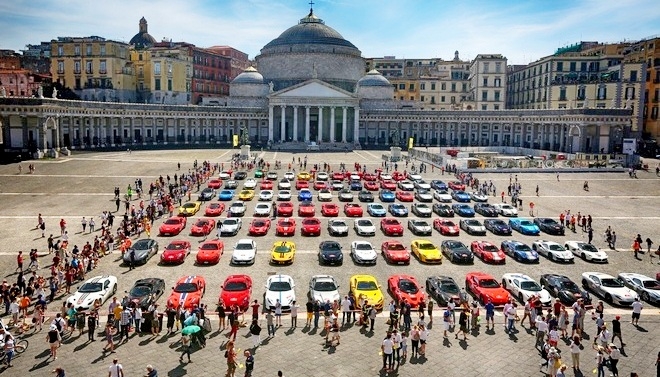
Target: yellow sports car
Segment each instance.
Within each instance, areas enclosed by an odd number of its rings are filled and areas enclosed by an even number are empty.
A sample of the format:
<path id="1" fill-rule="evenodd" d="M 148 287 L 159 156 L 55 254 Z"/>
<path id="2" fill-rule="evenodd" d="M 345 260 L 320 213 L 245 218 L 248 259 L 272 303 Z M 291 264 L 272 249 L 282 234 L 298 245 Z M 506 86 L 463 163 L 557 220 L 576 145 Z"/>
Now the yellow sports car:
<path id="1" fill-rule="evenodd" d="M 240 200 L 246 201 L 250 201 L 254 198 L 255 194 L 253 190 L 243 190 L 239 193 L 238 198 Z"/>
<path id="2" fill-rule="evenodd" d="M 298 180 L 308 181 L 312 178 L 311 177 L 310 173 L 306 172 L 302 171 L 304 172 L 297 173 L 299 174 L 297 176 Z"/>
<path id="3" fill-rule="evenodd" d="M 201 202 L 188 202 L 179 207 L 179 215 L 186 216 L 192 216 L 194 215 L 199 211 L 201 206 Z"/>
<path id="4" fill-rule="evenodd" d="M 417 257 L 420 262 L 434 264 L 442 264 L 442 255 L 439 249 L 432 242 L 425 240 L 414 240 L 411 245 L 411 249 L 412 253 Z"/>
<path id="5" fill-rule="evenodd" d="M 295 243 L 288 241 L 279 241 L 274 243 L 271 252 L 271 263 L 276 264 L 292 264 L 294 260 L 296 248 Z"/>
<path id="6" fill-rule="evenodd" d="M 357 308 L 361 308 L 365 299 L 367 301 L 367 305 L 374 305 L 377 310 L 382 310 L 384 302 L 384 297 L 379 285 L 375 277 L 371 275 L 353 275 L 350 279 L 349 287 L 350 293 L 355 300 Z"/>

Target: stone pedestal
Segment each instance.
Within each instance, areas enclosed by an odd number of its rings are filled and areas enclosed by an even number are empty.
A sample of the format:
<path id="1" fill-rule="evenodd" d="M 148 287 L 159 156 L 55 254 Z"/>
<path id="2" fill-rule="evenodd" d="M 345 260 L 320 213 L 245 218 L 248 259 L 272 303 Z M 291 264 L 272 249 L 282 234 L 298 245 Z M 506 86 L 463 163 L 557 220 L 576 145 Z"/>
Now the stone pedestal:
<path id="1" fill-rule="evenodd" d="M 60 153 L 61 154 L 64 156 L 69 156 L 71 155 L 71 151 L 68 148 L 64 147 L 65 148 L 61 148 Z"/>
<path id="2" fill-rule="evenodd" d="M 37 150 L 37 151 L 33 153 L 33 158 L 36 159 L 41 159 L 45 157 L 45 153 L 41 150 Z"/>
<path id="3" fill-rule="evenodd" d="M 57 159 L 59 156 L 59 152 L 57 150 L 53 149 L 49 149 L 47 153 L 46 154 L 47 157 L 49 157 Z"/>
<path id="4" fill-rule="evenodd" d="M 390 157 L 391 161 L 400 161 L 401 159 L 401 147 L 397 147 L 393 146 L 394 147 L 390 147 L 390 152 L 391 150 Z"/>
<path id="5" fill-rule="evenodd" d="M 242 145 L 240 148 L 240 158 L 243 159 L 250 159 L 251 154 L 250 153 L 251 146 L 249 145 Z"/>

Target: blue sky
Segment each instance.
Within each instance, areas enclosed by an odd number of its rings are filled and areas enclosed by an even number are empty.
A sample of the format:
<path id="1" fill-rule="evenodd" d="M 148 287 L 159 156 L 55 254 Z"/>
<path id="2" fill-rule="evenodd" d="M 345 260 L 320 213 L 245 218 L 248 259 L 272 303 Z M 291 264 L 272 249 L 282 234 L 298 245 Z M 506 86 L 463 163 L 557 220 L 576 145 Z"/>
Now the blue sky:
<path id="1" fill-rule="evenodd" d="M 379 57 L 390 55 L 402 58 L 436 58 L 451 59 L 455 50 L 459 50 L 462 59 L 472 59 L 478 53 L 500 53 L 506 56 L 511 64 L 525 64 L 551 54 L 559 47 L 581 41 L 613 42 L 639 39 L 660 34 L 660 3 L 656 0 L 574 0 L 493 0 L 487 1 L 465 0 L 315 0 L 315 13 L 360 49 L 365 57 Z M 63 36 L 83 36 L 96 35 L 109 39 L 127 41 L 137 32 L 139 19 L 143 16 L 148 20 L 150 34 L 158 40 L 165 38 L 193 43 L 199 46 L 230 45 L 247 53 L 252 60 L 264 45 L 305 16 L 309 9 L 308 0 L 112 0 L 105 2 L 85 0 L 7 0 L 0 2 L 0 49 L 22 50 L 26 44 L 36 44 Z"/>

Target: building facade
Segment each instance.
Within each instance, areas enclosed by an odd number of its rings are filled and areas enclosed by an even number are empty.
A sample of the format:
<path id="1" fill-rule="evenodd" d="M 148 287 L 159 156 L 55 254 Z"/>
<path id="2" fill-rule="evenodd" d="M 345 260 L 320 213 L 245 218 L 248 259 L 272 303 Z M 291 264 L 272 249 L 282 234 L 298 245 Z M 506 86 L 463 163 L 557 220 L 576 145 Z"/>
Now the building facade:
<path id="1" fill-rule="evenodd" d="M 476 109 L 485 111 L 490 110 L 505 110 L 507 84 L 506 86 L 506 78 L 507 59 L 500 54 L 479 54 L 471 63 L 470 67 L 469 84 L 470 100 L 474 102 Z"/>
<path id="2" fill-rule="evenodd" d="M 218 103 L 224 102 L 221 98 L 229 95 L 229 84 L 232 79 L 238 75 L 232 76 L 232 61 L 230 57 L 221 54 L 210 49 L 205 49 L 193 46 L 189 46 L 189 50 L 192 57 L 192 67 L 193 71 L 192 80 L 192 103 L 196 104 L 207 103 Z"/>
<path id="3" fill-rule="evenodd" d="M 643 85 L 644 95 L 642 122 L 642 137 L 645 139 L 651 139 L 660 140 L 660 121 L 659 117 L 660 97 L 660 37 L 655 37 L 642 40 L 631 44 L 621 51 L 624 57 L 624 62 L 645 64 L 646 68 L 646 72 Z"/>

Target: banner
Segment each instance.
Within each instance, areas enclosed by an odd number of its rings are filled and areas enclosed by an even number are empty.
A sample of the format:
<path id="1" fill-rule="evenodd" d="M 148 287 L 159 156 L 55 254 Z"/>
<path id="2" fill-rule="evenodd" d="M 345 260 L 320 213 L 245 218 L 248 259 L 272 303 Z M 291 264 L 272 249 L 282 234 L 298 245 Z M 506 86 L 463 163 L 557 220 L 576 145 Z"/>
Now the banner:
<path id="1" fill-rule="evenodd" d="M 412 137 L 411 136 L 408 140 L 408 149 L 412 149 L 414 144 L 414 138 Z"/>
<path id="2" fill-rule="evenodd" d="M 233 146 L 236 147 L 239 145 L 239 136 L 237 134 L 233 134 Z"/>

